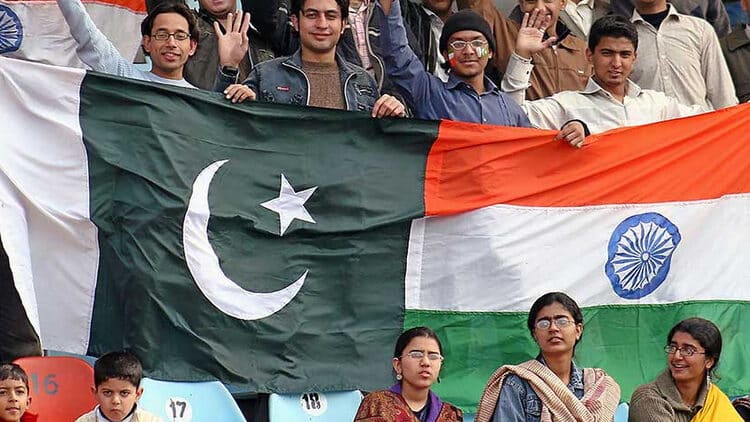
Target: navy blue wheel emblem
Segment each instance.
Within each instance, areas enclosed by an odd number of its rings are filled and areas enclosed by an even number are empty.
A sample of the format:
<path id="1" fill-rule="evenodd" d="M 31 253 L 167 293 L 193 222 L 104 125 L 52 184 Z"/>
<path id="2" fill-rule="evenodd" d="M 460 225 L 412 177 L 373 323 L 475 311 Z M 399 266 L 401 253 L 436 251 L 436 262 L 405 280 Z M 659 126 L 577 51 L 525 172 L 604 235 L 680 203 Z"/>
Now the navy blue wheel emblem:
<path id="1" fill-rule="evenodd" d="M 20 20 L 16 14 L 8 7 L 0 4 L 0 54 L 13 52 L 19 49 L 23 38 L 23 28 Z"/>
<path id="2" fill-rule="evenodd" d="M 672 255 L 681 240 L 681 236 L 677 227 L 665 217 L 657 213 L 646 213 L 629 217 L 619 224 L 613 232 L 608 245 L 608 257 L 605 267 L 605 272 L 609 279 L 616 294 L 624 299 L 639 299 L 651 293 L 662 284 L 669 272 Z"/>

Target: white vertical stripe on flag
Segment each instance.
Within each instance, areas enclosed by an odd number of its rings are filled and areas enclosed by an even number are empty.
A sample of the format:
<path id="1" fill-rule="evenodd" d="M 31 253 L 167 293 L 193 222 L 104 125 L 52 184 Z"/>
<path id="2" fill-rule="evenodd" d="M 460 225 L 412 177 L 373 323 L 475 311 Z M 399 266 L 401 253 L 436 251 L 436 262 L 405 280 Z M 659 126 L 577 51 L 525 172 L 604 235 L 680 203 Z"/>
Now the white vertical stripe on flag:
<path id="1" fill-rule="evenodd" d="M 89 219 L 88 165 L 79 122 L 79 91 L 85 72 L 81 70 L 55 67 L 0 57 L 0 114 L 3 118 L 3 129 L 0 133 L 0 213 L 0 235 L 9 258 L 14 279 L 30 320 L 38 331 L 44 348 L 85 353 L 88 344 L 99 257 L 96 228 Z"/>

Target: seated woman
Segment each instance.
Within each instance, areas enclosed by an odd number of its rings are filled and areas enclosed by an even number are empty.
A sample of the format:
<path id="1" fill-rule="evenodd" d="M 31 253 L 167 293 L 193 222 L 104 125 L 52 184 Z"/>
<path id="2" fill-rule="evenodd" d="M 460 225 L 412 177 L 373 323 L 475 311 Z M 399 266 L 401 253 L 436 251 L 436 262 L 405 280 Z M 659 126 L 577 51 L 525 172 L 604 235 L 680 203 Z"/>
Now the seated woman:
<path id="1" fill-rule="evenodd" d="M 462 411 L 451 404 L 442 402 L 436 394 L 429 390 L 438 377 L 444 359 L 441 344 L 435 332 L 428 327 L 417 327 L 408 330 L 401 334 L 396 343 L 392 364 L 396 375 L 397 383 L 386 390 L 375 391 L 366 396 L 360 406 L 354 420 L 356 422 L 459 422 L 463 420 Z"/>
<path id="2" fill-rule="evenodd" d="M 668 335 L 665 350 L 667 354 L 667 369 L 660 374 L 654 382 L 640 386 L 633 393 L 630 404 L 629 421 L 640 422 L 682 421 L 707 422 L 743 422 L 727 397 L 710 379 L 718 364 L 722 346 L 722 339 L 718 327 L 710 321 L 700 318 L 690 318 L 680 322 L 671 329 Z"/>
<path id="3" fill-rule="evenodd" d="M 519 364 L 502 366 L 490 378 L 480 401 L 476 417 L 476 422 L 529 422 L 557 420 L 596 421 L 612 421 L 620 399 L 620 386 L 601 369 L 579 368 L 573 361 L 575 348 L 583 333 L 583 318 L 581 310 L 573 299 L 561 292 L 552 292 L 542 296 L 534 302 L 528 315 L 527 326 L 540 351 L 536 359 Z"/>

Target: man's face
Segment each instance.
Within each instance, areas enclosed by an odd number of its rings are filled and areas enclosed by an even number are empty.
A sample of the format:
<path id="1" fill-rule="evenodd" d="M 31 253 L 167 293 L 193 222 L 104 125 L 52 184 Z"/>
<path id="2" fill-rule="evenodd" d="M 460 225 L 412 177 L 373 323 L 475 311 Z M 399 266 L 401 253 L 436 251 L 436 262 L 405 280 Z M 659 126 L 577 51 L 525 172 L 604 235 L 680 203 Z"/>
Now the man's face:
<path id="1" fill-rule="evenodd" d="M 627 79 L 630 75 L 637 55 L 633 44 L 629 39 L 622 37 L 615 38 L 606 36 L 601 38 L 593 53 L 587 48 L 586 53 L 589 62 L 593 65 L 594 75 L 597 81 L 605 90 L 610 91 L 627 83 Z"/>
<path id="2" fill-rule="evenodd" d="M 550 23 L 549 28 L 555 28 L 559 16 L 562 9 L 564 8 L 566 0 L 519 0 L 519 5 L 522 13 L 530 13 L 535 9 L 539 9 L 542 13 L 542 14 L 550 17 Z"/>
<path id="3" fill-rule="evenodd" d="M 226 17 L 227 13 L 234 13 L 236 8 L 236 1 L 232 0 L 200 0 L 199 2 L 201 9 L 206 11 L 217 18 L 222 19 Z"/>
<path id="4" fill-rule="evenodd" d="M 0 382 L 0 421 L 16 422 L 21 420 L 21 416 L 25 413 L 31 401 L 26 386 L 22 380 L 6 379 Z"/>
<path id="5" fill-rule="evenodd" d="M 492 56 L 486 37 L 481 32 L 470 30 L 457 31 L 449 37 L 447 51 L 445 58 L 449 64 L 453 73 L 460 78 L 471 78 L 479 75 L 483 75 L 485 67 Z"/>
<path id="6" fill-rule="evenodd" d="M 197 41 L 190 38 L 182 40 L 176 39 L 181 35 L 189 35 L 189 28 L 187 20 L 181 15 L 176 13 L 160 13 L 154 20 L 151 34 L 143 37 L 143 47 L 150 55 L 152 62 L 152 73 L 162 77 L 174 77 L 177 72 L 181 78 L 182 69 L 189 57 L 194 53 L 197 46 Z M 167 36 L 165 40 L 156 39 L 159 35 L 172 34 Z"/>
<path id="7" fill-rule="evenodd" d="M 646 9 L 650 13 L 656 10 L 666 10 L 667 6 L 667 0 L 635 0 L 635 6 L 637 10 L 642 10 Z"/>
<path id="8" fill-rule="evenodd" d="M 452 6 L 453 0 L 423 0 L 423 6 L 430 10 L 439 16 L 446 14 L 450 11 Z"/>
<path id="9" fill-rule="evenodd" d="M 301 49 L 310 51 L 315 54 L 323 54 L 328 53 L 335 49 L 344 27 L 344 23 L 340 8 L 335 0 L 308 0 L 303 3 L 299 16 L 292 16 L 292 21 L 295 28 L 299 33 L 300 37 Z"/>
<path id="10" fill-rule="evenodd" d="M 113 378 L 105 381 L 98 386 L 94 388 L 95 397 L 100 407 L 101 412 L 111 421 L 116 422 L 122 421 L 132 410 L 143 391 L 142 387 L 136 387 L 129 381 Z"/>

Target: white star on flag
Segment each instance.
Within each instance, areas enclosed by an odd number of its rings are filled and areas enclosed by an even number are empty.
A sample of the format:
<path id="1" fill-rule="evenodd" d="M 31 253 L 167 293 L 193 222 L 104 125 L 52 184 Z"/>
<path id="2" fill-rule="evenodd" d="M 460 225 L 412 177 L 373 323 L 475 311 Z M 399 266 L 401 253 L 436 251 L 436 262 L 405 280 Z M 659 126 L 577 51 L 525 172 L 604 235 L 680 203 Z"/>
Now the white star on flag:
<path id="1" fill-rule="evenodd" d="M 279 214 L 280 230 L 280 236 L 283 236 L 285 232 L 293 221 L 295 219 L 315 224 L 315 221 L 305 208 L 304 205 L 317 188 L 317 186 L 298 192 L 296 192 L 283 174 L 281 174 L 281 182 L 279 196 L 276 198 L 263 203 L 260 205 Z"/>

